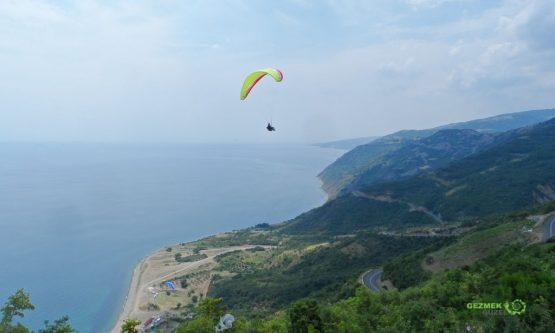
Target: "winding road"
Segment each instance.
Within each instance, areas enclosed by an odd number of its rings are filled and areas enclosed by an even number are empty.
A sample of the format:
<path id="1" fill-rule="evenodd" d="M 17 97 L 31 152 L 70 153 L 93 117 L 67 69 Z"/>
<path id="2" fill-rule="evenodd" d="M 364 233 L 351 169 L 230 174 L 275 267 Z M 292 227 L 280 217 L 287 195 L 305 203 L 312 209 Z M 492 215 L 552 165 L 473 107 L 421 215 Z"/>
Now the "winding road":
<path id="1" fill-rule="evenodd" d="M 552 215 L 552 216 L 545 220 L 544 223 L 543 241 L 546 241 L 555 236 L 555 215 Z"/>
<path id="2" fill-rule="evenodd" d="M 379 292 L 381 289 L 380 285 L 381 281 L 381 277 L 383 273 L 383 268 L 377 268 L 368 271 L 363 274 L 361 278 L 361 282 L 370 289 L 375 292 Z M 543 235 L 543 242 L 548 241 L 550 238 L 555 237 L 555 213 L 544 221 L 543 226 L 544 230 Z"/>
<path id="3" fill-rule="evenodd" d="M 364 285 L 365 285 L 373 291 L 378 292 L 379 292 L 381 288 L 380 286 L 381 276 L 383 273 L 383 268 L 376 268 L 378 269 L 374 269 L 367 272 L 362 275 L 362 281 Z"/>

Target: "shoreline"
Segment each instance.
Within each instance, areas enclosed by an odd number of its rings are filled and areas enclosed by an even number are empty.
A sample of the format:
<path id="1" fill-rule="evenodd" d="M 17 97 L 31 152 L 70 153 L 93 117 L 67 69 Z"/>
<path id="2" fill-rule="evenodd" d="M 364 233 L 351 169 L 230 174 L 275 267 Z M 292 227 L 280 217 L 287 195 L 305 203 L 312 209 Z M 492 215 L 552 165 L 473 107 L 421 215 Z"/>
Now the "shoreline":
<path id="1" fill-rule="evenodd" d="M 158 321 L 162 318 L 166 318 L 176 314 L 178 309 L 183 311 L 186 307 L 176 307 L 170 302 L 180 296 L 179 300 L 185 299 L 193 294 L 197 295 L 201 298 L 206 295 L 212 276 L 211 268 L 216 267 L 215 257 L 221 254 L 238 250 L 244 250 L 255 247 L 257 245 L 243 245 L 204 249 L 199 252 L 205 258 L 189 262 L 178 262 L 174 259 L 175 253 L 193 253 L 194 241 L 169 246 L 154 251 L 140 260 L 133 269 L 126 296 L 118 315 L 109 332 L 114 333 L 119 333 L 124 320 L 131 319 L 140 320 L 139 333 L 145 329 L 144 324 Z M 189 285 L 185 288 L 179 286 L 169 294 L 170 290 L 163 286 L 165 281 L 174 280 L 183 276 L 204 274 L 201 279 L 187 279 Z M 163 305 L 158 306 L 159 302 Z"/>
<path id="2" fill-rule="evenodd" d="M 133 283 L 136 279 L 137 275 L 137 271 L 139 268 L 146 260 L 149 257 L 160 250 L 160 248 L 147 255 L 141 258 L 131 271 L 131 275 L 128 281 L 128 285 L 123 302 L 120 307 L 117 313 L 118 314 L 110 325 L 109 327 L 111 327 L 110 332 L 118 332 L 121 327 L 122 323 L 123 323 L 125 310 L 128 305 L 130 295 Z"/>
<path id="3" fill-rule="evenodd" d="M 119 310 L 114 323 L 109 326 L 111 327 L 110 333 L 121 333 L 121 326 L 126 319 L 136 319 L 131 315 L 135 314 L 136 307 L 137 295 L 132 293 L 133 287 L 136 283 L 136 289 L 140 289 L 140 274 L 138 274 L 140 267 L 157 254 L 165 252 L 167 247 L 162 247 L 141 258 L 132 270 L 132 274 L 129 283 L 126 294 L 124 298 L 123 303 Z M 330 193 L 323 188 L 324 184 L 323 180 L 319 176 L 315 177 L 320 181 L 320 190 L 324 193 L 323 204 L 331 200 Z M 219 254 L 239 249 L 243 250 L 259 246 L 260 245 L 243 245 L 239 246 L 222 248 L 227 250 Z M 201 238 L 184 243 L 172 245 L 168 247 L 190 246 L 194 243 L 204 238 L 202 236 Z M 142 319 L 141 324 L 138 332 L 143 332 L 143 326 L 144 322 Z M 204 253 L 211 250 L 218 250 L 218 248 L 210 248 L 200 252 Z M 271 246 L 263 246 L 265 248 L 271 248 Z M 212 259 L 215 255 L 212 257 L 208 259 Z"/>

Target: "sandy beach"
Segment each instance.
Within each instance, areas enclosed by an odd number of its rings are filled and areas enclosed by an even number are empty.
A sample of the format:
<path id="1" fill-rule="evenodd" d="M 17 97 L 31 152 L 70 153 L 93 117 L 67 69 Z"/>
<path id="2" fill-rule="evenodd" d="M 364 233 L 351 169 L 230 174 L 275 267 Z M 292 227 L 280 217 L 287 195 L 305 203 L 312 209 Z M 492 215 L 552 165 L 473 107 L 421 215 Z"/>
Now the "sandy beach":
<path id="1" fill-rule="evenodd" d="M 145 323 L 151 323 L 157 319 L 179 313 L 185 307 L 181 306 L 192 302 L 192 298 L 199 299 L 206 295 L 212 276 L 211 270 L 216 264 L 214 259 L 217 255 L 236 250 L 243 250 L 255 247 L 255 245 L 248 245 L 207 249 L 199 252 L 207 256 L 197 261 L 187 262 L 179 262 L 175 260 L 175 254 L 180 253 L 187 255 L 193 255 L 192 248 L 187 244 L 181 244 L 158 250 L 150 255 L 142 259 L 134 269 L 133 274 L 126 299 L 117 321 L 111 332 L 116 333 L 121 332 L 121 326 L 125 319 L 137 319 L 141 321 L 141 329 L 145 329 Z M 164 282 L 187 277 L 187 286 L 183 286 L 176 282 L 176 290 L 165 287 Z"/>

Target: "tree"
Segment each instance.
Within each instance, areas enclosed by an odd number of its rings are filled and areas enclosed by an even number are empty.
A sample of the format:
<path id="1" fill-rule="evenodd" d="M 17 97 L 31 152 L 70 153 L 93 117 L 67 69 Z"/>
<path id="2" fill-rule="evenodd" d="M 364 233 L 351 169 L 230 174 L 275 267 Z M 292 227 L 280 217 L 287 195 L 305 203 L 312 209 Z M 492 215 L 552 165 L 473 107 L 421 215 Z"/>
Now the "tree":
<path id="1" fill-rule="evenodd" d="M 213 321 L 215 324 L 224 313 L 224 310 L 221 304 L 223 300 L 222 298 L 212 298 L 208 297 L 200 302 L 198 306 L 200 315 Z"/>
<path id="2" fill-rule="evenodd" d="M 321 332 L 323 332 L 323 323 L 319 313 L 319 308 L 317 302 L 314 300 L 308 299 L 306 300 L 301 300 L 294 303 L 289 311 L 289 317 L 291 325 L 291 332 L 294 333 Z"/>
<path id="3" fill-rule="evenodd" d="M 22 289 L 19 289 L 18 291 L 8 298 L 8 299 L 1 309 L 2 317 L 0 324 L 0 333 L 28 333 L 29 329 L 19 323 L 15 325 L 12 324 L 14 317 L 24 317 L 24 311 L 30 310 L 34 310 L 34 306 L 30 300 L 29 294 Z M 66 316 L 56 320 L 51 324 L 47 321 L 45 321 L 45 327 L 37 332 L 42 333 L 71 333 L 76 332 L 69 323 L 69 318 Z"/>
<path id="4" fill-rule="evenodd" d="M 23 311 L 29 310 L 33 310 L 35 308 L 33 304 L 31 304 L 29 294 L 24 291 L 23 289 L 19 289 L 16 293 L 9 297 L 7 301 L 4 305 L 1 310 L 2 314 L 2 319 L 0 322 L 0 329 L 7 328 L 11 326 L 12 321 L 15 316 L 24 317 Z"/>
<path id="5" fill-rule="evenodd" d="M 77 332 L 70 326 L 69 321 L 69 317 L 67 316 L 62 317 L 62 318 L 55 320 L 53 324 L 50 324 L 49 321 L 45 321 L 45 328 L 39 330 L 39 333 L 72 333 Z"/>
<path id="6" fill-rule="evenodd" d="M 214 324 L 207 318 L 201 316 L 194 319 L 186 322 L 182 324 L 176 329 L 176 333 L 214 333 Z"/>
<path id="7" fill-rule="evenodd" d="M 138 329 L 135 327 L 137 326 L 141 324 L 142 323 L 138 320 L 132 319 L 126 319 L 121 327 L 122 331 L 122 333 L 138 333 Z"/>
<path id="8" fill-rule="evenodd" d="M 194 319 L 186 322 L 178 327 L 176 331 L 178 333 L 212 333 L 216 324 L 224 312 L 224 310 L 221 304 L 223 300 L 220 298 L 206 298 L 199 303 L 198 308 L 198 316 Z"/>

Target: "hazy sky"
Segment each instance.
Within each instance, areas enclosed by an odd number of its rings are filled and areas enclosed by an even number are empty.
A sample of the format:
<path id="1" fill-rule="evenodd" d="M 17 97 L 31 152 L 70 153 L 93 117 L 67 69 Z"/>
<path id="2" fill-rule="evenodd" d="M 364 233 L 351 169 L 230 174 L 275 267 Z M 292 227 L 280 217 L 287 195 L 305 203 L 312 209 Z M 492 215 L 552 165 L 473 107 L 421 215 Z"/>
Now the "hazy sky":
<path id="1" fill-rule="evenodd" d="M 237 142 L 314 141 L 383 134 L 403 128 L 421 128 L 500 113 L 555 106 L 555 1 L 407 0 L 317 0 L 249 1 L 245 0 L 131 1 L 50 1 L 0 0 L 0 141 L 182 141 Z M 269 80 L 256 87 L 247 102 L 239 100 L 239 89 L 246 73 L 262 67 L 278 67 L 285 73 L 284 81 L 278 85 Z M 267 133 L 263 127 L 271 114 L 279 132 Z"/>

